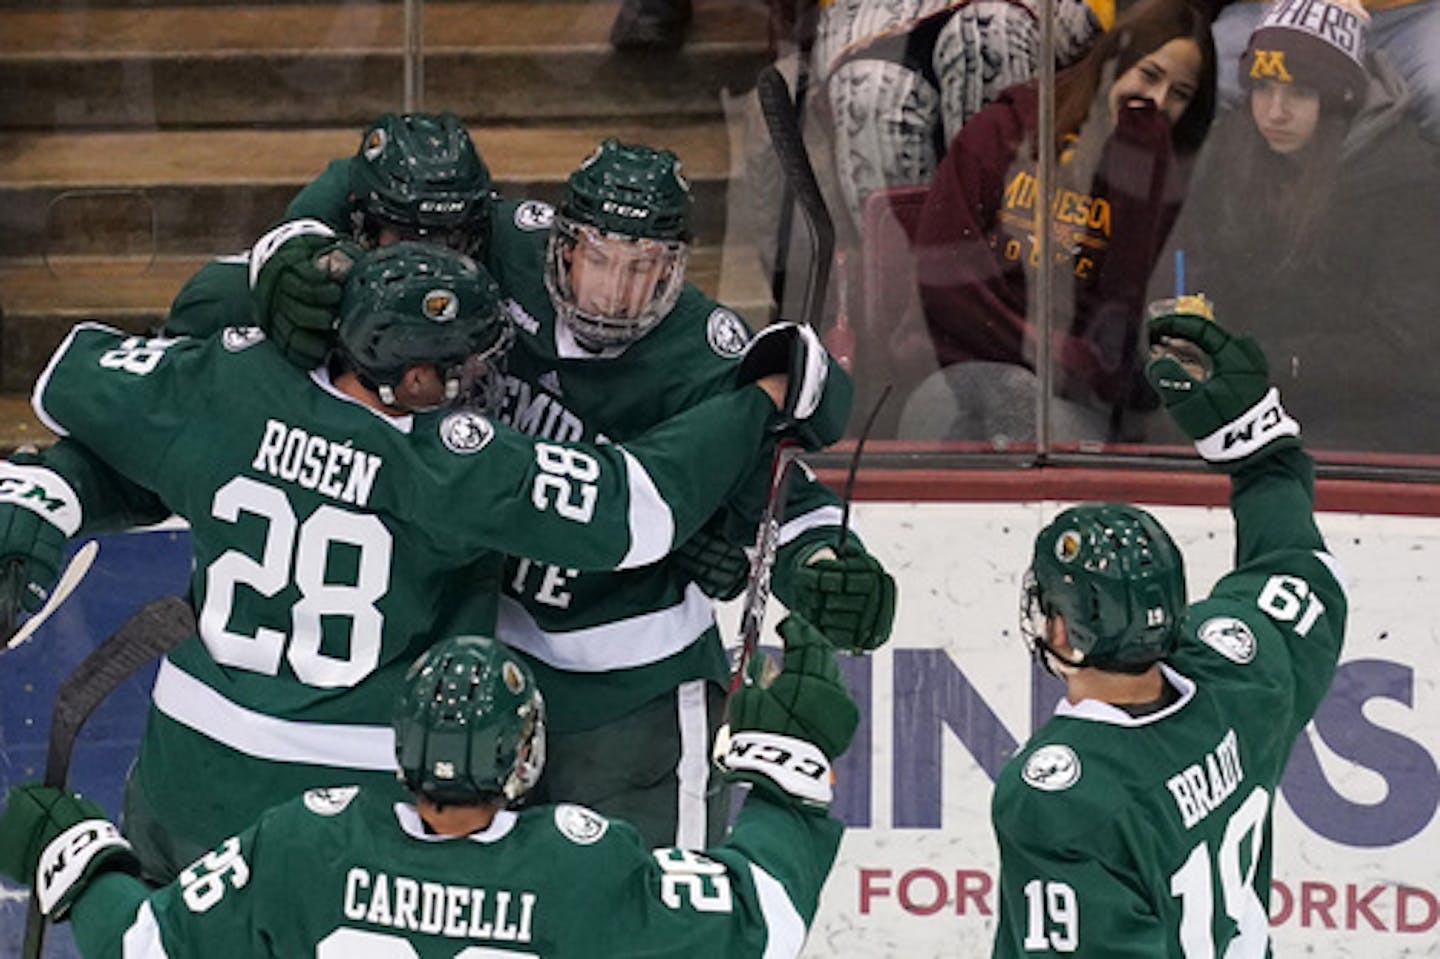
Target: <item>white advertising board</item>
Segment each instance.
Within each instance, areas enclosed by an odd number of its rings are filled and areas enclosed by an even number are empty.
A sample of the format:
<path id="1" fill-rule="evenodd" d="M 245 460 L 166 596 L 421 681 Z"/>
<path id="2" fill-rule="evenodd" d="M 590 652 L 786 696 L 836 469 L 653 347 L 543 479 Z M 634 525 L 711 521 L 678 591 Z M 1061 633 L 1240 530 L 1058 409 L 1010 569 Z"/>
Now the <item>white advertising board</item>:
<path id="1" fill-rule="evenodd" d="M 844 663 L 864 716 L 855 744 L 837 768 L 837 810 L 849 826 L 804 955 L 808 957 L 967 957 L 988 955 L 995 908 L 997 858 L 988 820 L 994 773 L 1052 709 L 1061 687 L 1033 672 L 1017 631 L 1019 586 L 1034 535 L 1064 503 L 856 504 L 857 528 L 902 584 L 894 638 L 884 650 Z M 1440 519 L 1323 513 L 1319 523 L 1348 577 L 1351 602 L 1346 648 L 1330 695 L 1293 753 L 1275 813 L 1275 879 L 1270 913 L 1276 954 L 1373 959 L 1440 955 L 1440 770 L 1440 621 L 1435 612 L 1440 565 Z M 1197 507 L 1153 508 L 1185 553 L 1191 599 L 1202 596 L 1230 566 L 1233 541 L 1228 510 Z M 723 627 L 733 637 L 737 609 L 729 605 Z M 783 611 L 774 607 L 766 623 L 772 627 Z"/>

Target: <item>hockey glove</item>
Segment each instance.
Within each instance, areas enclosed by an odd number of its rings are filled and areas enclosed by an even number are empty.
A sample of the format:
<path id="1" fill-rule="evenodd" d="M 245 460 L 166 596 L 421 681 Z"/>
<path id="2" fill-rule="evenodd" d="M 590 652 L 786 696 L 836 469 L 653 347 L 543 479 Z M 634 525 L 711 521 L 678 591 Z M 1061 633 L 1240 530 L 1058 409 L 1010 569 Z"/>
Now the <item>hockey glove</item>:
<path id="1" fill-rule="evenodd" d="M 777 627 L 785 642 L 784 666 L 768 685 L 762 675 L 768 660 L 762 656 L 751 657 L 751 682 L 736 690 L 730 701 L 730 738 L 723 762 L 726 768 L 745 780 L 760 777 L 794 797 L 820 805 L 828 804 L 832 796 L 830 761 L 848 749 L 859 721 L 859 710 L 843 682 L 829 640 L 801 617 L 792 613 Z"/>
<path id="2" fill-rule="evenodd" d="M 251 251 L 252 303 L 257 323 L 291 363 L 309 370 L 323 362 L 334 342 L 344 280 L 361 251 L 357 244 L 337 239 L 329 227 L 313 219 L 289 222 L 263 236 Z"/>
<path id="3" fill-rule="evenodd" d="M 748 582 L 750 563 L 744 548 L 730 541 L 722 533 L 711 528 L 713 524 L 708 524 L 679 546 L 670 556 L 676 570 L 693 582 L 709 597 L 723 601 L 734 599 L 743 592 Z"/>
<path id="4" fill-rule="evenodd" d="M 0 611 L 10 623 L 20 611 L 34 612 L 43 606 L 58 578 L 65 542 L 80 528 L 81 508 L 76 493 L 61 475 L 40 464 L 38 457 L 18 452 L 10 461 L 0 461 Z"/>
<path id="5" fill-rule="evenodd" d="M 1203 296 L 1193 295 L 1151 303 L 1148 325 L 1151 358 L 1145 372 L 1177 426 L 1193 439 L 1200 455 L 1213 465 L 1229 472 L 1280 449 L 1299 446 L 1299 425 L 1282 408 L 1277 389 L 1269 384 L 1267 359 L 1251 337 L 1234 335 L 1214 321 L 1212 308 Z"/>
<path id="6" fill-rule="evenodd" d="M 839 556 L 830 545 L 817 544 L 797 558 L 793 580 L 794 610 L 813 623 L 839 649 L 855 653 L 870 651 L 882 646 L 890 636 L 896 605 L 896 585 L 893 578 L 872 555 L 852 539 L 842 547 Z"/>
<path id="7" fill-rule="evenodd" d="M 777 431 L 793 434 L 808 451 L 822 449 L 841 438 L 847 424 L 853 399 L 853 385 L 846 374 L 831 359 L 819 337 L 809 325 L 778 321 L 762 329 L 749 344 L 738 368 L 738 382 L 744 386 L 772 373 L 788 375 L 787 393 L 779 414 Z"/>
<path id="8" fill-rule="evenodd" d="M 0 817 L 0 872 L 25 885 L 35 885 L 42 912 L 53 920 L 62 919 L 90 880 L 102 872 L 117 868 L 138 875 L 139 864 L 129 845 L 98 804 L 75 794 L 37 784 L 15 786 L 9 791 L 4 812 Z"/>

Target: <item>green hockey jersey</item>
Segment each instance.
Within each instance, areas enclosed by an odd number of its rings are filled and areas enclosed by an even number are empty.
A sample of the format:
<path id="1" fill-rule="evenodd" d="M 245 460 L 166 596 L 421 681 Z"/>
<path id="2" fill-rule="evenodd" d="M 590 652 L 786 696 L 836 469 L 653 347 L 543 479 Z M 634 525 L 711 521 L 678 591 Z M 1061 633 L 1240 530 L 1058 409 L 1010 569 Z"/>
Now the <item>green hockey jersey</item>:
<path id="1" fill-rule="evenodd" d="M 582 569 L 644 566 L 659 559 L 694 531 L 735 486 L 774 409 L 759 389 L 745 388 L 692 409 L 632 442 L 587 447 L 535 440 L 466 411 L 389 418 L 338 392 L 322 370 L 307 374 L 291 366 L 257 330 L 229 330 L 208 340 L 149 339 L 83 323 L 62 344 L 35 387 L 34 406 L 43 422 L 129 482 L 152 493 L 190 525 L 195 561 L 191 584 L 199 631 L 161 666 L 135 777 L 168 830 L 206 846 L 244 826 L 274 802 L 310 786 L 354 782 L 359 769 L 380 783 L 391 779 L 394 759 L 389 717 L 399 679 L 416 654 L 441 634 L 493 631 L 499 550 L 516 550 Z M 96 486 L 70 459 L 53 465 L 81 492 Z M 692 465 L 722 448 L 738 454 L 698 471 Z"/>
<path id="2" fill-rule="evenodd" d="M 487 256 L 517 330 L 517 342 L 508 359 L 502 420 L 533 436 L 576 441 L 623 441 L 710 397 L 733 390 L 739 360 L 751 336 L 742 318 L 687 284 L 673 309 L 636 343 L 595 353 L 580 347 L 557 318 L 543 278 L 552 208 L 537 201 L 499 203 Z M 623 572 L 586 572 L 513 556 L 507 564 L 500 610 L 500 638 L 529 657 L 552 706 L 550 721 L 558 731 L 602 724 L 693 678 L 723 681 L 726 666 L 710 600 L 673 561 Z M 781 533 L 774 592 L 783 601 L 788 598 L 789 573 L 798 547 L 836 537 L 842 516 L 838 499 L 806 470 L 795 472 Z M 769 456 L 763 456 L 712 526 L 748 545 L 769 494 Z M 846 374 L 832 363 L 832 375 L 839 385 Z"/>
<path id="3" fill-rule="evenodd" d="M 187 959 L 418 957 L 422 959 L 568 959 L 685 956 L 695 959 L 780 959 L 797 956 L 838 847 L 842 825 L 824 813 L 755 792 L 723 845 L 702 852 L 644 848 L 631 827 L 571 804 L 502 812 L 487 829 L 461 838 L 429 835 L 413 806 L 367 790 L 345 787 L 312 792 L 267 812 L 256 824 L 193 864 L 172 884 L 154 893 L 130 876 L 109 873 L 90 884 L 72 910 L 76 942 L 87 959 Z"/>
<path id="4" fill-rule="evenodd" d="M 624 441 L 698 402 L 733 388 L 736 365 L 751 335 L 743 320 L 688 283 L 672 312 L 636 344 L 596 355 L 581 349 L 558 323 L 542 275 L 552 208 L 538 201 L 499 201 L 485 248 L 485 264 L 500 284 L 518 336 L 507 363 L 505 404 L 498 418 L 533 436 L 568 441 Z M 506 565 L 497 636 L 526 656 L 546 692 L 552 730 L 564 732 L 598 727 L 693 678 L 723 682 L 728 667 L 708 596 L 672 562 L 620 573 L 582 573 L 576 568 L 515 556 Z M 185 284 L 173 307 L 166 331 L 201 337 L 251 322 L 246 257 L 209 263 Z M 782 603 L 790 598 L 790 574 L 804 549 L 837 539 L 842 511 L 837 497 L 803 468 L 792 477 L 772 589 Z M 349 230 L 348 157 L 334 161 L 287 206 L 285 219 L 315 218 L 341 234 Z M 738 547 L 750 545 L 769 492 L 769 457 L 761 454 L 729 503 L 708 527 Z M 848 374 L 831 362 L 832 388 L 849 388 Z"/>
<path id="5" fill-rule="evenodd" d="M 991 809 L 1001 857 L 1000 910 L 994 957 L 1057 955 L 1108 959 L 1269 955 L 1268 909 L 1272 859 L 1271 816 L 1275 795 L 1293 744 L 1328 689 L 1341 650 L 1347 603 L 1332 557 L 1326 551 L 1312 515 L 1313 467 L 1306 453 L 1290 449 L 1235 475 L 1231 503 L 1236 522 L 1237 568 L 1219 581 L 1209 597 L 1188 607 L 1178 651 L 1161 667 L 1180 699 L 1161 711 L 1139 718 L 1097 701 L 1065 702 L 1001 772 Z"/>

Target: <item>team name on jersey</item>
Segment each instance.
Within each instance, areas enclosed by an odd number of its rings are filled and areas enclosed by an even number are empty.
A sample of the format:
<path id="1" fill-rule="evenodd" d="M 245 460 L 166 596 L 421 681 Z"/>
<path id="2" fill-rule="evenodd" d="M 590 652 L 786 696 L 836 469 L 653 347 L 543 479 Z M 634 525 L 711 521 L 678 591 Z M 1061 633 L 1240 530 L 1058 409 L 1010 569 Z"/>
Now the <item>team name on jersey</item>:
<path id="1" fill-rule="evenodd" d="M 1236 791 L 1244 775 L 1238 748 L 1238 739 L 1233 728 L 1228 730 L 1218 745 L 1199 762 L 1190 765 L 1165 782 L 1175 801 L 1186 829 L 1193 827 L 1221 805 Z"/>
<path id="2" fill-rule="evenodd" d="M 580 442 L 585 436 L 585 422 L 556 396 L 516 377 L 507 375 L 505 379 L 505 394 L 500 417 L 501 421 L 528 435 L 559 442 Z M 603 435 L 597 435 L 596 442 L 609 442 Z"/>
<path id="3" fill-rule="evenodd" d="M 342 502 L 366 506 L 382 461 L 379 456 L 356 448 L 349 442 L 338 443 L 273 419 L 268 420 L 253 463 L 253 468 Z"/>
<path id="4" fill-rule="evenodd" d="M 343 910 L 348 920 L 451 938 L 526 943 L 531 941 L 533 916 L 537 895 L 530 891 L 493 890 L 444 884 L 352 867 L 346 875 Z"/>

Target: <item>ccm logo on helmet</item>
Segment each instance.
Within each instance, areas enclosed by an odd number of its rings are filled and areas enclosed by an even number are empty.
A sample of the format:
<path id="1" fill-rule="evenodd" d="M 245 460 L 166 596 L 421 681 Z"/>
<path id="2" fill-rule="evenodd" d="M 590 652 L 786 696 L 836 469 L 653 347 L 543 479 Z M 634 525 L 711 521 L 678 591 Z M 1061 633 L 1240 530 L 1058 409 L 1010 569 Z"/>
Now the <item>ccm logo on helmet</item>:
<path id="1" fill-rule="evenodd" d="M 650 215 L 650 211 L 645 208 L 606 200 L 601 203 L 602 211 L 633 219 L 647 219 Z"/>

